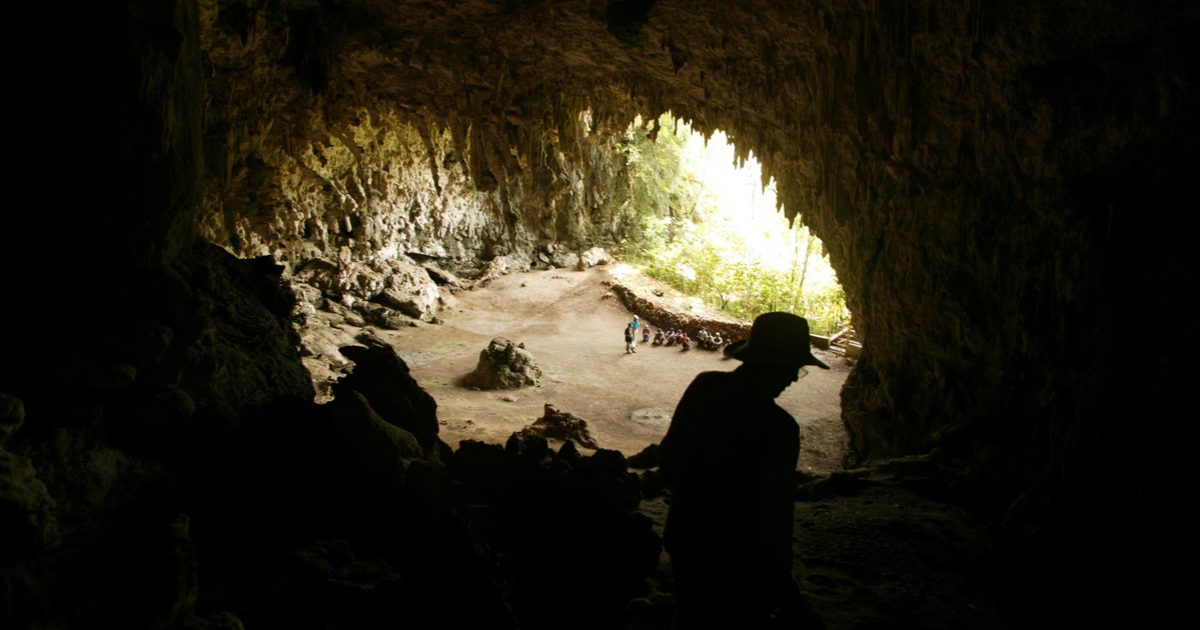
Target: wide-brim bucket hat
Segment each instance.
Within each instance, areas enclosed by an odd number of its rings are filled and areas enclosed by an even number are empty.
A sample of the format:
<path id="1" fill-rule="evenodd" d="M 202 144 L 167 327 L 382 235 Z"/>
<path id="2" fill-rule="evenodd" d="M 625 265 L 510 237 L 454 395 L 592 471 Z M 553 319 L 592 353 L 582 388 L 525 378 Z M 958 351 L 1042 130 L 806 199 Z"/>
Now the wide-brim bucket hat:
<path id="1" fill-rule="evenodd" d="M 760 314 L 754 321 L 748 338 L 731 343 L 723 353 L 727 356 L 748 363 L 775 365 L 789 367 L 817 366 L 823 369 L 829 369 L 828 365 L 813 356 L 810 345 L 809 325 L 805 318 L 787 312 L 771 312 Z"/>

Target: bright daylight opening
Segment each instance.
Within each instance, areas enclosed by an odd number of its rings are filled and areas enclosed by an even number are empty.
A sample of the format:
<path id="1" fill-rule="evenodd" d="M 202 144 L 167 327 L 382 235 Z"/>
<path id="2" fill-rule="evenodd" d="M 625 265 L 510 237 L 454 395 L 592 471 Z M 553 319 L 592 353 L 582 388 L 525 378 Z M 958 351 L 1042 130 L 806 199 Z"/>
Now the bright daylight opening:
<path id="1" fill-rule="evenodd" d="M 667 112 L 654 122 L 637 118 L 626 131 L 623 147 L 629 166 L 629 200 L 623 211 L 623 255 L 647 274 L 734 316 L 749 319 L 762 312 L 780 310 L 807 317 L 814 335 L 834 335 L 846 329 L 851 323 L 842 288 L 820 242 L 802 223 L 800 215 L 792 226 L 777 206 L 774 179 L 766 179 L 753 154 L 740 161 L 727 135 L 719 130 L 707 138 Z"/>

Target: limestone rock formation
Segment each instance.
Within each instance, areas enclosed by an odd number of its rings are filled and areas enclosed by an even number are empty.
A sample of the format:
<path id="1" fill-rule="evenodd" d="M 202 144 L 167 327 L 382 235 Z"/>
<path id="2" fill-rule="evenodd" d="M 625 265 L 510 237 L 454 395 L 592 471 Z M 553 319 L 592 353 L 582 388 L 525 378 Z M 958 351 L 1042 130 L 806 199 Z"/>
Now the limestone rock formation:
<path id="1" fill-rule="evenodd" d="M 611 260 L 609 254 L 601 247 L 592 247 L 580 254 L 580 263 L 585 267 L 595 267 L 593 266 L 608 264 Z"/>
<path id="2" fill-rule="evenodd" d="M 19 398 L 6 393 L 0 392 L 0 447 L 3 447 L 5 443 L 21 426 L 24 422 L 25 416 L 25 411 L 23 403 Z"/>
<path id="3" fill-rule="evenodd" d="M 549 629 L 566 625 L 597 630 L 621 626 L 622 609 L 631 598 L 645 594 L 644 583 L 655 569 L 662 544 L 646 517 L 634 511 L 640 496 L 636 477 L 628 473 L 620 453 L 602 450 L 591 456 L 567 458 L 551 453 L 543 460 L 544 447 L 536 437 L 517 438 L 511 448 L 465 440 L 450 462 L 450 468 L 475 501 L 486 506 L 490 532 L 495 532 L 498 549 L 514 558 L 511 584 L 514 608 L 523 613 L 529 627 Z M 587 620 L 562 621 L 583 609 L 589 612 Z"/>
<path id="4" fill-rule="evenodd" d="M 6 533 L 0 545 L 0 557 L 7 559 L 28 557 L 54 548 L 59 543 L 60 535 L 58 528 L 55 502 L 44 483 L 39 478 L 32 462 L 29 458 L 7 451 L 0 445 L 0 528 Z"/>
<path id="5" fill-rule="evenodd" d="M 60 515 L 61 550 L 33 559 L 45 572 L 21 575 L 44 597 L 21 597 L 11 627 L 159 627 L 175 622 L 170 597 L 146 598 L 144 587 L 178 578 L 162 529 L 184 504 L 204 512 L 206 527 L 195 527 L 197 565 L 250 625 L 340 624 L 352 590 L 333 584 L 369 554 L 413 561 L 412 589 L 445 580 L 479 607 L 406 589 L 372 601 L 372 611 L 440 611 L 461 626 L 504 627 L 489 611 L 506 611 L 466 536 L 439 519 L 450 506 L 391 503 L 408 485 L 384 493 L 336 465 L 310 474 L 324 432 L 292 326 L 296 305 L 281 280 L 316 259 L 353 272 L 330 284 L 356 300 L 376 305 L 391 271 L 371 263 L 421 255 L 470 280 L 529 266 L 544 244 L 573 253 L 618 243 L 627 233 L 620 191 L 627 177 L 616 146 L 629 121 L 670 110 L 704 133 L 729 132 L 741 158 L 754 151 L 789 217 L 802 216 L 827 247 L 866 347 L 843 389 L 843 413 L 856 461 L 930 453 L 960 481 L 972 509 L 994 525 L 1012 590 L 1006 617 L 1018 625 L 1166 625 L 1144 618 L 1190 600 L 1169 563 L 1194 547 L 1195 516 L 1187 513 L 1191 440 L 1179 420 L 1198 416 L 1193 390 L 1200 339 L 1180 298 L 1199 291 L 1190 218 L 1200 146 L 1197 15 L 1189 2 L 785 2 L 405 1 L 130 0 L 122 3 L 14 4 L 7 18 L 29 27 L 9 38 L 10 58 L 52 46 L 36 63 L 15 63 L 8 81 L 29 101 L 15 132 L 11 203 L 23 226 L 0 231 L 3 285 L 13 304 L 36 305 L 36 327 L 27 309 L 5 308 L 0 388 L 25 402 L 26 425 L 4 444 L 14 479 L 40 478 Z M 246 582 L 287 585 L 295 567 L 278 560 L 315 547 L 314 530 L 352 539 L 353 550 L 292 591 L 254 592 Z M 535 558 L 519 585 L 556 588 L 530 522 L 516 522 L 502 542 Z M 595 599 L 565 597 L 553 621 L 522 599 L 522 628 L 591 618 Z M 1147 349 L 1132 342 L 1130 312 L 1153 313 L 1153 326 L 1173 336 Z M 454 571 L 436 572 L 446 556 L 436 548 L 460 550 Z M 353 515 L 354 527 L 335 522 L 313 504 Z M 101 579 L 112 566 L 132 567 L 126 580 Z M 395 531 L 427 545 L 397 545 Z"/>
<path id="6" fill-rule="evenodd" d="M 428 319 L 436 313 L 439 306 L 440 290 L 426 269 L 407 257 L 375 258 L 365 262 L 355 261 L 336 263 L 321 258 L 307 261 L 293 273 L 292 280 L 314 287 L 324 296 L 333 296 L 352 303 L 375 302 L 413 318 Z"/>
<path id="7" fill-rule="evenodd" d="M 480 354 L 476 368 L 461 379 L 460 385 L 484 390 L 509 389 L 536 385 L 541 377 L 542 373 L 532 355 L 522 347 L 505 338 L 498 337 L 493 339 Z"/>
<path id="8" fill-rule="evenodd" d="M 575 443 L 591 449 L 598 449 L 599 445 L 592 436 L 585 420 L 567 412 L 560 411 L 551 404 L 546 402 L 543 416 L 521 430 L 517 435 L 524 436 L 537 436 Z"/>
<path id="9" fill-rule="evenodd" d="M 379 434 L 377 439 L 385 439 L 394 444 L 399 455 L 412 457 L 408 444 L 413 440 L 419 445 L 424 456 L 429 457 L 436 455 L 438 426 L 436 416 L 437 405 L 431 396 L 416 383 L 404 362 L 386 342 L 372 336 L 366 335 L 358 337 L 366 346 L 345 346 L 339 351 L 355 364 L 353 371 L 333 385 L 334 398 L 342 401 L 338 408 L 346 410 L 367 431 Z M 395 431 L 379 425 L 376 415 L 400 430 Z M 363 437 L 364 444 L 372 440 Z"/>

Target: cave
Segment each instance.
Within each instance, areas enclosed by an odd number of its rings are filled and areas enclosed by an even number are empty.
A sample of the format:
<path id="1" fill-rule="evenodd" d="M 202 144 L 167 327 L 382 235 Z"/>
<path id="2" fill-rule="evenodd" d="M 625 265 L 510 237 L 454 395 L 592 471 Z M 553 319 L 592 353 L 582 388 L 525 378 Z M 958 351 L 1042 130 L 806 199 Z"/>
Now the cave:
<path id="1" fill-rule="evenodd" d="M 174 0 L 129 0 L 64 10 L 23 5 L 10 14 L 9 67 L 11 176 L 2 248 L 5 296 L 0 384 L 0 617 L 5 627 L 620 627 L 618 617 L 560 617 L 636 594 L 636 586 L 565 568 L 568 561 L 501 517 L 471 520 L 461 484 L 500 481 L 444 471 L 460 455 L 438 441 L 432 401 L 395 361 L 368 345 L 347 355 L 395 377 L 387 383 L 349 382 L 333 405 L 318 405 L 292 323 L 302 296 L 283 281 L 301 275 L 357 301 L 380 297 L 393 277 L 413 277 L 425 289 L 389 305 L 418 317 L 436 317 L 438 289 L 427 268 L 481 275 L 525 268 L 541 253 L 578 252 L 619 243 L 621 166 L 614 147 L 630 120 L 671 112 L 702 132 L 724 131 L 775 180 L 783 212 L 802 219 L 824 243 L 843 286 L 864 350 L 841 393 L 852 471 L 919 460 L 926 492 L 982 519 L 1003 590 L 993 628 L 1125 621 L 1151 627 L 1187 609 L 1196 524 L 1189 460 L 1194 436 L 1197 339 L 1189 312 L 1200 283 L 1188 225 L 1194 211 L 1199 13 L 1191 3 L 1063 2 L 685 2 L 678 0 Z M 536 493 L 559 495 L 564 512 L 587 513 L 627 491 L 601 472 L 623 464 L 590 457 L 589 499 L 533 469 L 515 467 L 504 495 L 512 511 L 528 510 Z M 643 562 L 641 530 L 617 516 L 604 526 L 631 534 L 603 543 L 613 564 Z M 403 434 L 377 424 L 331 430 L 331 422 L 390 405 L 413 419 Z M 593 597 L 546 602 L 529 593 L 574 579 Z M 488 563 L 477 550 L 489 544 L 522 562 Z M 872 627 L 915 627 L 899 609 Z M 507 454 L 477 444 L 479 462 Z"/>

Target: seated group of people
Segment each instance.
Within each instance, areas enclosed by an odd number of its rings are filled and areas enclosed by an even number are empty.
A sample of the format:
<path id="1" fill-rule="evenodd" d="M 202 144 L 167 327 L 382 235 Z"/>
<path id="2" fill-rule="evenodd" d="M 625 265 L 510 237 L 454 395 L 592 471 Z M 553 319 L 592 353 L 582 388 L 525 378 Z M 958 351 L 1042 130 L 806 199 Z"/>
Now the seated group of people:
<path id="1" fill-rule="evenodd" d="M 719 350 L 726 342 L 719 333 L 710 333 L 703 329 L 698 332 L 695 341 L 682 330 L 674 329 L 664 332 L 661 328 L 655 333 L 652 345 L 661 345 L 668 346 L 679 345 L 683 351 L 689 350 L 694 346 L 708 350 Z M 647 336 L 650 331 L 646 331 Z"/>

